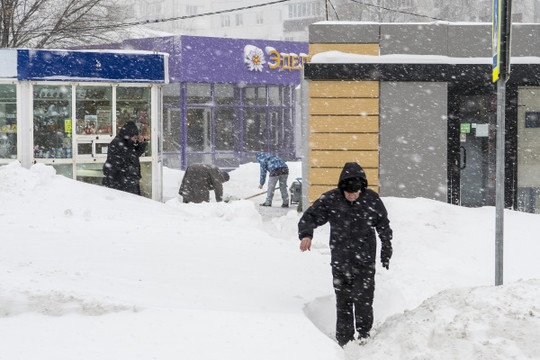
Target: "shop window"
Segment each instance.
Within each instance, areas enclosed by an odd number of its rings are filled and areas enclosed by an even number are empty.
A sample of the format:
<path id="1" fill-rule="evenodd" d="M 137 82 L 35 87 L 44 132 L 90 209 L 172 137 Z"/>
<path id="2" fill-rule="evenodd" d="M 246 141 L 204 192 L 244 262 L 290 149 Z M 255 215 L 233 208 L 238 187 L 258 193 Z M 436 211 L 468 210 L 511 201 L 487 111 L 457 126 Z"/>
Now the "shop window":
<path id="1" fill-rule="evenodd" d="M 282 101 L 282 87 L 276 86 L 269 86 L 268 89 L 270 106 L 280 106 L 284 105 Z"/>
<path id="2" fill-rule="evenodd" d="M 290 86 L 285 86 L 281 88 L 282 90 L 283 97 L 282 100 L 282 105 L 287 106 L 292 106 L 293 100 L 294 87 Z"/>
<path id="3" fill-rule="evenodd" d="M 163 111 L 163 148 L 164 152 L 181 152 L 181 129 L 182 127 L 181 122 L 180 99 L 180 83 L 174 83 L 163 86 L 164 93 L 163 102 L 164 106 Z"/>
<path id="4" fill-rule="evenodd" d="M 103 177 L 103 163 L 97 163 L 91 162 L 93 163 L 76 163 L 76 179 L 80 181 L 97 185 L 101 185 Z"/>
<path id="5" fill-rule="evenodd" d="M 187 154 L 186 157 L 186 161 L 188 166 L 192 164 L 200 163 L 211 164 L 213 163 L 213 154 L 201 154 L 197 153 L 195 154 Z"/>
<path id="6" fill-rule="evenodd" d="M 116 91 L 116 128 L 117 133 L 124 124 L 129 121 L 133 121 L 137 126 L 139 130 L 139 134 L 145 137 L 146 141 L 150 141 L 151 131 L 151 87 L 125 87 L 119 86 Z M 147 156 L 151 155 L 151 147 L 149 143 L 146 148 L 146 153 L 142 156 Z"/>
<path id="7" fill-rule="evenodd" d="M 174 105 L 176 106 L 180 106 L 180 84 L 178 83 L 170 83 L 172 84 L 167 84 L 163 86 L 163 94 L 164 104 Z"/>
<path id="8" fill-rule="evenodd" d="M 141 161 L 140 165 L 141 167 L 141 176 L 140 185 L 141 195 L 148 198 L 152 198 L 152 163 L 150 162 L 145 161 Z"/>
<path id="9" fill-rule="evenodd" d="M 216 153 L 215 156 L 214 164 L 219 167 L 224 168 L 235 168 L 239 166 L 240 166 L 240 157 L 235 153 Z M 253 156 L 253 161 L 255 161 L 255 156 Z"/>
<path id="10" fill-rule="evenodd" d="M 267 132 L 266 109 L 245 108 L 244 111 L 244 124 L 243 135 L 244 151 L 267 151 Z"/>
<path id="11" fill-rule="evenodd" d="M 16 85 L 2 84 L 0 87 L 0 159 L 17 159 L 17 126 Z"/>
<path id="12" fill-rule="evenodd" d="M 34 158 L 72 158 L 72 135 L 71 86 L 37 85 L 33 85 L 33 111 L 34 133 Z"/>
<path id="13" fill-rule="evenodd" d="M 212 152 L 211 109 L 209 108 L 187 108 L 187 121 L 186 126 L 187 136 L 187 152 Z"/>
<path id="14" fill-rule="evenodd" d="M 266 95 L 266 86 L 248 86 L 243 89 L 243 105 L 259 105 L 264 106 L 267 104 Z"/>
<path id="15" fill-rule="evenodd" d="M 216 105 L 233 105 L 238 103 L 235 100 L 235 89 L 234 85 L 228 84 L 215 84 L 214 88 L 215 94 L 215 101 Z"/>
<path id="16" fill-rule="evenodd" d="M 211 92 L 211 88 L 210 84 L 196 83 L 186 83 L 186 98 L 187 104 L 211 104 L 212 102 Z"/>
<path id="17" fill-rule="evenodd" d="M 279 152 L 283 151 L 288 147 L 284 140 L 283 110 L 281 109 L 270 109 L 269 113 L 269 117 L 270 141 L 270 152 Z"/>
<path id="18" fill-rule="evenodd" d="M 228 151 L 234 151 L 236 143 L 236 134 L 235 127 L 236 119 L 235 108 L 221 107 L 215 110 L 215 152 Z"/>
<path id="19" fill-rule="evenodd" d="M 283 141 L 284 145 L 281 151 L 285 151 L 294 152 L 295 146 L 295 140 L 294 133 L 295 135 L 294 123 L 293 118 L 294 120 L 293 113 L 294 113 L 292 108 L 287 108 L 283 110 Z"/>
<path id="20" fill-rule="evenodd" d="M 164 107 L 163 112 L 163 150 L 166 152 L 181 152 L 181 113 L 179 108 L 168 107 Z"/>
<path id="21" fill-rule="evenodd" d="M 112 88 L 109 86 L 78 86 L 76 90 L 76 116 L 77 120 L 76 127 L 76 131 L 77 135 L 112 134 Z"/>
<path id="22" fill-rule="evenodd" d="M 64 164 L 54 163 L 56 164 L 47 164 L 55 169 L 57 175 L 61 175 L 71 179 L 73 179 L 73 165 L 72 163 Z"/>
<path id="23" fill-rule="evenodd" d="M 269 110 L 270 118 L 270 151 L 279 153 L 293 151 L 294 147 L 294 141 L 292 119 L 291 112 L 292 114 L 292 109 L 288 108 L 281 109 L 277 108 Z"/>

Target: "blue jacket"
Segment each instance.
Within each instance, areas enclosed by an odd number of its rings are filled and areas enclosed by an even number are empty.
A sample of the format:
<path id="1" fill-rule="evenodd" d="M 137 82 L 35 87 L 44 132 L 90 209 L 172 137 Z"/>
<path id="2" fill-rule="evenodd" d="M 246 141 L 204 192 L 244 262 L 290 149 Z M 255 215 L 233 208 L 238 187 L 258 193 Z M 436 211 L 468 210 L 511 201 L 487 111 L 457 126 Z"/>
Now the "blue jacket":
<path id="1" fill-rule="evenodd" d="M 284 167 L 284 168 L 288 168 L 287 167 L 286 163 L 279 157 L 261 152 L 257 153 L 257 160 L 260 165 L 260 185 L 264 185 L 266 178 L 266 171 L 270 172 L 270 173 L 276 169 Z"/>

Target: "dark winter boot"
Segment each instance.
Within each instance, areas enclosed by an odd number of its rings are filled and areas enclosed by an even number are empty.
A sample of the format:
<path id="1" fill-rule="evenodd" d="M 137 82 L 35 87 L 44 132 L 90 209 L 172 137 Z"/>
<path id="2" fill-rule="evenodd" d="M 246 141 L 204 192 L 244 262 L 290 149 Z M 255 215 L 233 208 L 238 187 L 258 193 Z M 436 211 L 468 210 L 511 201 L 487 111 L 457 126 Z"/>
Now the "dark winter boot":
<path id="1" fill-rule="evenodd" d="M 263 203 L 261 203 L 260 206 L 266 207 L 270 207 L 272 206 L 271 203 L 265 202 Z"/>
<path id="2" fill-rule="evenodd" d="M 343 340 L 345 339 L 340 339 L 339 338 L 338 343 L 340 347 L 344 347 L 347 344 L 352 341 L 354 341 L 354 338 L 350 338 L 352 339 Z"/>
<path id="3" fill-rule="evenodd" d="M 366 344 L 369 338 L 369 333 L 367 333 L 359 332 L 358 337 L 358 344 L 361 345 L 361 346 Z"/>

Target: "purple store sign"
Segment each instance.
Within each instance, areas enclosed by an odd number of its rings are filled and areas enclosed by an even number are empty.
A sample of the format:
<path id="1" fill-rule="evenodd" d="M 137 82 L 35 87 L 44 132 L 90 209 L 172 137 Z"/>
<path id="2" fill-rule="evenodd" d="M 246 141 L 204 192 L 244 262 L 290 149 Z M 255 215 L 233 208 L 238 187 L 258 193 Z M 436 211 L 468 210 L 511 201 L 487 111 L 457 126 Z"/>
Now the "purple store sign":
<path id="1" fill-rule="evenodd" d="M 307 57 L 308 43 L 236 39 L 182 36 L 181 41 L 181 51 L 182 57 L 180 81 L 187 82 L 265 84 L 283 85 L 292 84 L 298 84 L 300 80 L 300 72 Z"/>
<path id="2" fill-rule="evenodd" d="M 280 41 L 189 36 L 171 36 L 166 37 L 126 40 L 118 46 L 125 49 L 155 50 L 169 54 L 169 66 L 170 82 L 193 82 L 216 83 L 252 84 L 291 85 L 300 84 L 300 72 L 307 58 L 308 50 L 308 43 Z"/>

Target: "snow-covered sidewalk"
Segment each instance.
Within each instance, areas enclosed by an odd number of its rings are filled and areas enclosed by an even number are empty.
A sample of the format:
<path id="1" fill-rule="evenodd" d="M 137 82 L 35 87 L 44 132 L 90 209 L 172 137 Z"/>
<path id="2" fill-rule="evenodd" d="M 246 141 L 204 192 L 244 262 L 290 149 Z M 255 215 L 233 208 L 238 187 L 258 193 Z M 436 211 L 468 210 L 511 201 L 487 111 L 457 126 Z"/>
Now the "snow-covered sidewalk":
<path id="1" fill-rule="evenodd" d="M 458 358 L 535 359 L 540 353 L 537 336 L 540 330 L 538 242 L 534 234 L 540 233 L 540 216 L 507 211 L 505 229 L 505 286 L 493 288 L 494 208 L 467 209 L 424 199 L 384 198 L 395 234 L 394 253 L 389 272 L 377 267 L 375 309 L 376 322 L 370 342 L 363 347 L 349 346 L 343 351 L 333 340 L 334 314 L 332 281 L 329 266 L 328 227 L 317 230 L 311 253 L 300 253 L 295 229 L 300 216 L 293 207 L 283 215 L 265 219 L 259 212 L 257 199 L 205 204 L 183 204 L 176 199 L 180 172 L 165 171 L 166 204 L 56 176 L 52 168 L 36 164 L 30 171 L 14 163 L 0 167 L 0 316 L 0 359 L 317 359 L 454 359 Z M 225 193 L 242 199 L 258 191 L 258 164 L 247 164 L 231 173 L 231 181 L 225 184 Z M 291 172 L 299 170 L 299 164 L 291 163 Z"/>

